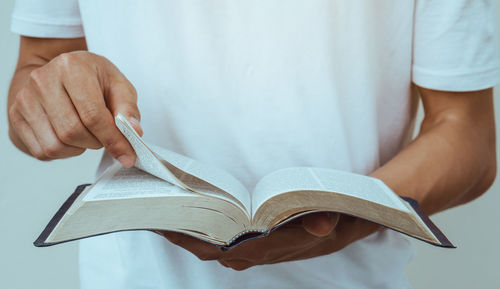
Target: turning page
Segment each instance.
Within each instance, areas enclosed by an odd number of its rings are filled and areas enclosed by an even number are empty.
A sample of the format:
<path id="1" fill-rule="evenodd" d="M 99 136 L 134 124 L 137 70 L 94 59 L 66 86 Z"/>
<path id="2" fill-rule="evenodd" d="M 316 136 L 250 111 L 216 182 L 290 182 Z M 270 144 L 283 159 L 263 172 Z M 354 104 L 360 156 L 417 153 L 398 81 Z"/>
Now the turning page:
<path id="1" fill-rule="evenodd" d="M 166 168 L 152 150 L 145 144 L 132 126 L 124 116 L 119 113 L 114 120 L 118 128 L 127 139 L 133 148 L 137 156 L 135 167 L 177 186 L 186 189 L 188 189 L 183 183 L 176 178 L 171 171 Z"/>
<path id="2" fill-rule="evenodd" d="M 199 162 L 187 157 L 157 146 L 148 144 L 138 135 L 125 117 L 120 114 L 116 115 L 116 124 L 120 130 L 128 140 L 136 152 L 138 159 L 136 163 L 136 167 L 183 188 L 199 193 L 225 199 L 237 205 L 250 216 L 251 204 L 250 194 L 246 188 L 235 178 L 228 173 L 220 169 Z"/>
<path id="3" fill-rule="evenodd" d="M 171 169 L 181 182 L 195 191 L 211 195 L 213 194 L 227 198 L 238 204 L 250 215 L 251 201 L 250 194 L 241 182 L 228 173 L 216 167 L 210 166 L 187 157 L 168 150 L 164 148 L 150 144 L 148 144 L 150 147 L 161 160 L 168 160 L 168 164 L 163 163 L 168 167 L 169 164 L 172 165 Z M 175 172 L 177 167 L 181 172 Z"/>

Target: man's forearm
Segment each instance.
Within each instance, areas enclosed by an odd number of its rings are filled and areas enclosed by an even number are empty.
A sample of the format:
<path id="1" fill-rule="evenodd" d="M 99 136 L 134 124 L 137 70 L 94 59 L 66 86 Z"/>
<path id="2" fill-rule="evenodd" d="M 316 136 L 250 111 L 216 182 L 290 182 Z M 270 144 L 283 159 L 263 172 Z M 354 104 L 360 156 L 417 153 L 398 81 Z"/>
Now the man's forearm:
<path id="1" fill-rule="evenodd" d="M 416 199 L 429 215 L 470 201 L 485 192 L 493 182 L 496 172 L 495 130 L 492 97 L 492 89 L 478 92 L 459 93 L 441 92 L 421 89 L 426 115 L 417 138 L 403 150 L 387 163 L 375 171 L 371 175 L 382 180 L 398 194 Z"/>

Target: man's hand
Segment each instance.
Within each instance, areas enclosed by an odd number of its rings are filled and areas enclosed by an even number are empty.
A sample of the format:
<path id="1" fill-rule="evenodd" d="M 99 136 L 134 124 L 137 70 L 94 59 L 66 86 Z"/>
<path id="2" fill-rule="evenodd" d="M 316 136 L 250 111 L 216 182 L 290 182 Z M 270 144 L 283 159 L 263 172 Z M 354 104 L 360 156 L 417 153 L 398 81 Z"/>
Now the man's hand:
<path id="1" fill-rule="evenodd" d="M 356 240 L 360 239 L 380 229 L 378 225 L 353 217 L 331 213 L 317 213 L 304 216 L 285 225 L 272 232 L 269 236 L 247 241 L 227 251 L 223 251 L 212 245 L 199 240 L 179 233 L 163 232 L 157 232 L 165 237 L 170 241 L 188 250 L 202 260 L 216 260 L 224 266 L 239 270 L 243 270 L 256 265 L 271 264 L 288 261 L 305 259 L 328 254 L 339 250 Z"/>
<path id="2" fill-rule="evenodd" d="M 112 63 L 103 57 L 84 51 L 72 51 L 75 47 L 69 40 L 33 39 L 22 37 L 19 62 L 11 85 L 8 114 L 10 122 L 9 134 L 14 143 L 22 150 L 41 160 L 48 160 L 71 157 L 81 154 L 87 149 L 97 149 L 104 146 L 109 153 L 127 167 L 131 167 L 135 163 L 136 157 L 133 149 L 114 124 L 114 116 L 120 112 L 129 119 L 137 131 L 143 134 L 139 124 L 140 116 L 137 106 L 137 96 L 134 87 Z M 51 50 L 55 42 L 61 42 L 70 48 L 69 52 L 45 51 L 48 56 L 39 56 L 46 50 Z"/>

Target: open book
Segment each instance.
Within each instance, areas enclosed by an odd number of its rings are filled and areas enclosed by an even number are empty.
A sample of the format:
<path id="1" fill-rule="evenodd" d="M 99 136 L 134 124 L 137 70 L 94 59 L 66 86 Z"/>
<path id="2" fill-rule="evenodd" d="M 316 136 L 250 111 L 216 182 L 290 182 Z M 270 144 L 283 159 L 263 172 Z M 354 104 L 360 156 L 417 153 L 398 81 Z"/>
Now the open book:
<path id="1" fill-rule="evenodd" d="M 56 214 L 36 241 L 34 246 L 48 246 L 72 240 L 123 230 L 160 230 L 180 232 L 228 249 L 248 239 L 264 236 L 274 229 L 292 219 L 312 212 L 327 211 L 343 213 L 362 218 L 438 246 L 454 247 L 422 211 L 414 200 L 400 198 L 380 180 L 362 175 L 322 168 L 302 167 L 285 168 L 271 173 L 262 178 L 250 193 L 238 180 L 225 171 L 196 161 L 187 157 L 147 143 L 139 136 L 123 116 L 117 115 L 116 124 L 135 150 L 138 158 L 135 167 L 128 169 L 116 163 L 107 169 L 93 185 L 80 185 Z"/>

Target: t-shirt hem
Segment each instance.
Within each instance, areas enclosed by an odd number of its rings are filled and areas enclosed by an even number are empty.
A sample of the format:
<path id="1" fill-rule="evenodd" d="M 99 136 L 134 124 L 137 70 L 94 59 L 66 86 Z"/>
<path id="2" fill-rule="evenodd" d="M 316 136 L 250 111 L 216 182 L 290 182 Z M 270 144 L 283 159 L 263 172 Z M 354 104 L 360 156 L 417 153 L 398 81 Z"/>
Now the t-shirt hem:
<path id="1" fill-rule="evenodd" d="M 49 23 L 38 20 L 20 18 L 13 15 L 11 25 L 11 31 L 14 33 L 25 36 L 44 38 L 79 38 L 85 36 L 84 32 L 83 27 L 80 23 L 70 23 L 76 21 L 66 21 L 66 23 Z"/>
<path id="2" fill-rule="evenodd" d="M 500 64 L 486 68 L 467 71 L 442 71 L 444 72 L 425 70 L 425 69 L 414 66 L 412 70 L 413 75 L 412 77 L 413 83 L 419 86 L 430 89 L 446 91 L 464 92 L 467 91 L 476 91 L 490 88 L 496 86 L 500 81 Z"/>

